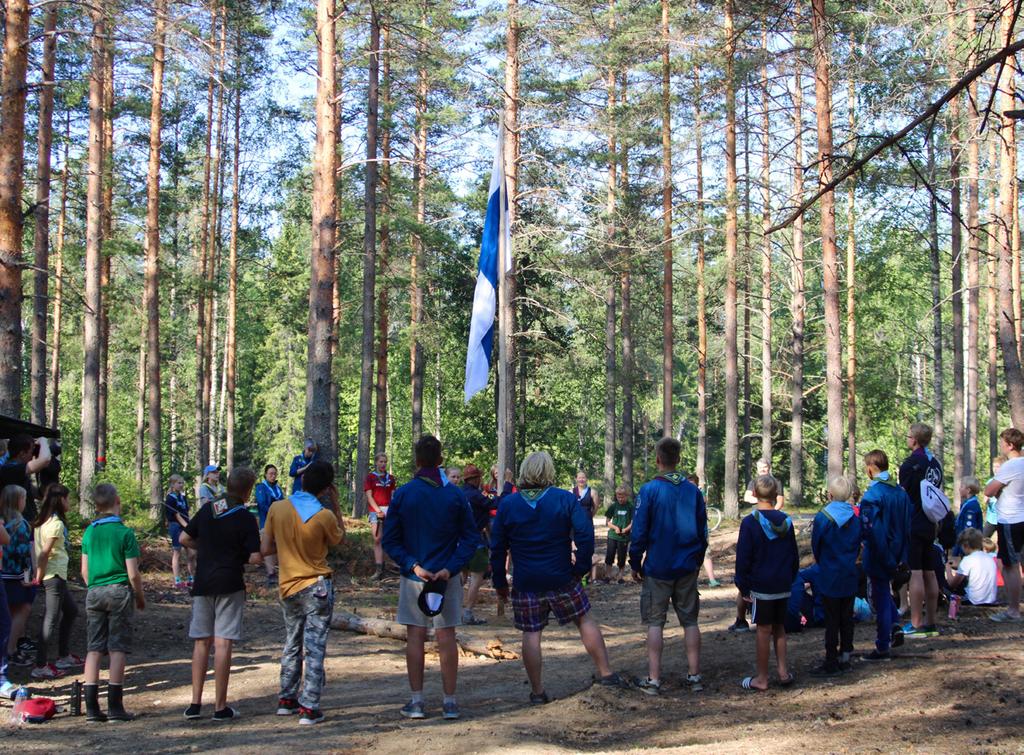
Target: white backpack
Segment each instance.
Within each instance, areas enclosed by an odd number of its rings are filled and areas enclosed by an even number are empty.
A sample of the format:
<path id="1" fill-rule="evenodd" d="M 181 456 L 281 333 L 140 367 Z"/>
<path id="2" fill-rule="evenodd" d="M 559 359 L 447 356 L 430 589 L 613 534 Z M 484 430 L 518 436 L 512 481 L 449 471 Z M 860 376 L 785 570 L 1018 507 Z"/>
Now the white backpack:
<path id="1" fill-rule="evenodd" d="M 920 495 L 923 512 L 932 523 L 939 523 L 951 512 L 951 503 L 941 489 L 925 478 L 920 484 Z"/>

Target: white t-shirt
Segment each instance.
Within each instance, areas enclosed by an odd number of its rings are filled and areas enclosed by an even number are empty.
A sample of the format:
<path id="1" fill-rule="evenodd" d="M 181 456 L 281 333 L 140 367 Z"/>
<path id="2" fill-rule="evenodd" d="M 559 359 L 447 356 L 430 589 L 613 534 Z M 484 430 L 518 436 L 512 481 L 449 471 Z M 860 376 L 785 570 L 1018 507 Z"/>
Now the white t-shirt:
<path id="1" fill-rule="evenodd" d="M 967 555 L 961 560 L 956 573 L 967 577 L 966 596 L 971 603 L 978 605 L 991 604 L 996 602 L 997 596 L 997 569 L 995 560 L 991 555 L 981 551 L 976 551 Z"/>
<path id="2" fill-rule="evenodd" d="M 1006 523 L 1011 524 L 1024 522 L 1024 456 L 1007 459 L 993 478 L 1005 485 L 999 496 L 998 507 L 998 524 Z"/>

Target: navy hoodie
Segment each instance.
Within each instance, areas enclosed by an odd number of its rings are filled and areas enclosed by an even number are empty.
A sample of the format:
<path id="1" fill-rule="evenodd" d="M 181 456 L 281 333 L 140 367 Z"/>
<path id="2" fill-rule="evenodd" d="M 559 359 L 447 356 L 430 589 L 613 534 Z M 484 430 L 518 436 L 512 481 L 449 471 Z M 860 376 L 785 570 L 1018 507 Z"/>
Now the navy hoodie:
<path id="1" fill-rule="evenodd" d="M 920 484 L 926 478 L 941 490 L 943 486 L 944 476 L 941 464 L 929 449 L 917 448 L 902 463 L 899 470 L 899 484 L 906 491 L 912 505 L 911 534 L 923 539 L 935 540 L 937 526 L 924 513 L 921 500 Z"/>
<path id="2" fill-rule="evenodd" d="M 896 484 L 887 472 L 883 472 L 869 484 L 861 500 L 860 513 L 862 536 L 864 543 L 863 562 L 864 570 L 870 578 L 890 580 L 894 577 L 899 564 L 908 562 L 908 557 L 912 504 L 905 490 Z"/>
<path id="3" fill-rule="evenodd" d="M 705 502 L 698 488 L 678 473 L 672 472 L 658 476 L 641 487 L 633 519 L 629 557 L 631 569 L 636 573 L 662 580 L 673 580 L 699 570 L 708 546 L 707 516 Z"/>
<path id="4" fill-rule="evenodd" d="M 833 501 L 824 507 L 815 517 L 812 528 L 812 550 L 820 571 L 816 585 L 817 590 L 825 597 L 836 598 L 852 597 L 856 595 L 858 583 L 857 559 L 861 545 L 861 524 L 850 503 Z"/>
<path id="5" fill-rule="evenodd" d="M 756 509 L 742 520 L 737 543 L 735 583 L 745 597 L 754 593 L 758 596 L 777 596 L 788 597 L 791 593 L 792 584 L 799 570 L 799 554 L 792 521 L 784 512 L 772 509 L 766 510 Z"/>

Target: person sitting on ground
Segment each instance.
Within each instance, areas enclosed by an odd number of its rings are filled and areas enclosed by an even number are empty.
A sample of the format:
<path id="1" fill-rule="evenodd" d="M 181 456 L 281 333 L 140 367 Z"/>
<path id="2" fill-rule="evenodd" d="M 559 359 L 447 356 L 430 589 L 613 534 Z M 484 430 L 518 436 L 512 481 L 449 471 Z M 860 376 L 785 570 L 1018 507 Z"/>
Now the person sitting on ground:
<path id="1" fill-rule="evenodd" d="M 978 495 L 981 489 L 979 480 L 972 475 L 962 478 L 960 491 L 962 503 L 955 522 L 955 530 L 958 541 L 951 554 L 958 559 L 964 555 L 959 542 L 959 537 L 966 529 L 973 528 L 982 531 L 984 524 L 983 513 L 978 499 Z"/>
<path id="2" fill-rule="evenodd" d="M 10 665 L 28 666 L 33 664 L 35 644 L 26 637 L 26 628 L 37 589 L 32 583 L 32 559 L 33 539 L 30 525 L 24 516 L 27 494 L 23 487 L 9 484 L 0 490 L 0 514 L 8 541 L 2 548 L 2 568 L 0 574 L 10 615 L 11 627 L 6 648 L 7 654 L 6 660 Z M 0 685 L 0 696 L 8 700 L 16 689 L 13 684 L 10 688 Z"/>
<path id="3" fill-rule="evenodd" d="M 702 567 L 708 579 L 708 587 L 715 588 L 720 586 L 721 582 L 716 579 L 711 551 L 709 547 L 705 555 Z M 705 490 L 701 487 L 699 477 L 692 473 L 687 475 L 687 480 L 696 486 L 707 501 Z"/>
<path id="4" fill-rule="evenodd" d="M 224 488 L 220 483 L 220 466 L 211 463 L 204 468 L 202 481 L 199 488 L 199 506 L 223 499 L 225 492 Z"/>
<path id="5" fill-rule="evenodd" d="M 375 571 L 371 578 L 378 581 L 384 577 L 384 553 L 381 543 L 384 528 L 393 494 L 396 488 L 396 480 L 388 471 L 388 456 L 382 452 L 375 455 L 375 469 L 366 476 L 363 487 L 368 509 L 368 518 L 372 529 L 374 541 L 373 546 L 375 562 Z"/>
<path id="6" fill-rule="evenodd" d="M 850 500 L 852 488 L 849 478 L 838 475 L 829 482 L 828 491 L 830 501 L 814 518 L 812 528 L 812 552 L 821 570 L 816 589 L 821 593 L 825 616 L 825 658 L 823 663 L 811 672 L 814 676 L 831 676 L 852 670 L 853 634 L 853 607 L 858 581 L 857 560 L 861 547 L 861 522 L 854 514 Z"/>
<path id="7" fill-rule="evenodd" d="M 890 659 L 890 648 L 902 645 L 904 640 L 902 628 L 899 624 L 899 615 L 893 596 L 891 584 L 901 566 L 907 564 L 912 504 L 908 495 L 890 476 L 888 455 L 883 451 L 875 448 L 863 457 L 865 473 L 871 481 L 862 498 L 860 516 L 862 536 L 864 540 L 862 563 L 868 579 L 876 620 L 876 633 L 875 650 L 860 657 L 868 661 L 885 661 Z"/>
<path id="8" fill-rule="evenodd" d="M 0 467 L 0 490 L 7 485 L 17 485 L 25 489 L 27 496 L 24 517 L 28 522 L 34 522 L 38 516 L 36 501 L 37 495 L 36 488 L 32 483 L 32 476 L 46 468 L 52 462 L 51 450 L 47 439 L 43 437 L 34 439 L 27 435 L 16 435 L 8 441 L 8 459 Z"/>
<path id="9" fill-rule="evenodd" d="M 35 586 L 42 586 L 45 596 L 45 611 L 36 653 L 36 664 L 30 675 L 34 679 L 54 679 L 63 677 L 68 670 L 83 666 L 84 660 L 70 651 L 71 630 L 80 610 L 67 585 L 69 557 L 69 540 L 66 516 L 68 511 L 70 491 L 65 486 L 57 484 L 48 488 L 34 525 L 34 549 L 36 569 Z M 49 647 L 56 633 L 59 654 L 55 663 L 49 663 Z"/>
<path id="10" fill-rule="evenodd" d="M 456 486 L 444 484 L 441 469 L 443 459 L 441 442 L 433 435 L 423 435 L 415 445 L 416 471 L 412 480 L 396 490 L 384 527 L 383 547 L 401 570 L 396 621 L 407 627 L 406 662 L 412 699 L 399 711 L 405 718 L 422 719 L 426 717 L 423 695 L 424 671 L 424 645 L 429 627 L 433 628 L 439 652 L 444 696 L 442 708 L 443 719 L 453 720 L 461 717 L 456 696 L 459 651 L 455 634 L 462 612 L 462 590 L 460 574 L 481 545 L 480 534 L 466 498 Z"/>
<path id="11" fill-rule="evenodd" d="M 479 593 L 489 567 L 489 551 L 488 547 L 490 524 L 490 502 L 480 489 L 482 474 L 480 469 L 472 464 L 465 466 L 462 476 L 464 481 L 461 489 L 468 501 L 474 518 L 474 524 L 481 537 L 481 543 L 465 568 L 467 575 L 467 590 L 462 615 L 462 623 L 468 625 L 479 625 L 488 623 L 486 619 L 478 618 L 474 612 L 479 597 Z"/>
<path id="12" fill-rule="evenodd" d="M 984 538 L 981 531 L 975 528 L 968 528 L 958 536 L 958 545 L 964 554 L 954 574 L 948 563 L 946 577 L 951 589 L 955 595 L 962 596 L 968 605 L 991 605 L 997 603 L 997 568 L 994 560 L 984 550 Z"/>
<path id="13" fill-rule="evenodd" d="M 263 530 L 260 551 L 264 558 L 275 556 L 280 560 L 279 590 L 285 626 L 285 641 L 281 658 L 280 688 L 277 715 L 281 716 L 299 713 L 299 725 L 316 725 L 325 719 L 319 703 L 325 682 L 324 661 L 334 602 L 333 571 L 327 561 L 329 547 L 340 543 L 344 536 L 344 522 L 338 505 L 333 466 L 325 461 L 315 461 L 304 471 L 303 490 L 292 494 L 289 499 L 276 501 L 270 507 Z"/>
<path id="14" fill-rule="evenodd" d="M 911 526 L 908 561 L 911 572 L 909 587 L 909 605 L 911 621 L 903 626 L 905 637 L 916 638 L 938 636 L 936 617 L 939 592 L 938 582 L 932 569 L 933 547 L 937 532 L 936 523 L 931 521 L 925 513 L 922 504 L 921 483 L 926 480 L 941 490 L 943 486 L 944 475 L 941 463 L 929 448 L 932 437 L 932 427 L 917 421 L 910 426 L 907 436 L 907 445 L 911 452 L 901 465 L 899 472 L 899 484 L 908 493 L 912 506 Z"/>
<path id="15" fill-rule="evenodd" d="M 1024 547 L 1024 450 L 1024 432 L 1016 428 L 1008 428 L 1000 434 L 1002 449 L 1007 460 L 999 469 L 994 478 L 985 488 L 985 495 L 999 497 L 998 510 L 998 556 L 1002 565 L 1002 572 L 1007 601 L 1007 609 L 990 617 L 994 622 L 1020 622 L 1021 577 L 1022 551 Z"/>
<path id="16" fill-rule="evenodd" d="M 603 636 L 598 625 L 590 615 L 590 602 L 580 580 L 590 571 L 595 542 L 593 523 L 571 492 L 556 488 L 554 464 L 549 454 L 542 451 L 529 454 L 520 467 L 518 491 L 503 499 L 492 524 L 491 563 L 493 584 L 500 598 L 507 599 L 510 591 L 505 570 L 506 556 L 510 551 L 515 566 L 511 599 L 515 627 L 523 633 L 522 646 L 523 662 L 531 688 L 530 701 L 533 705 L 550 702 L 542 680 L 541 638 L 552 612 L 560 625 L 572 623 L 578 628 L 583 644 L 597 669 L 600 685 L 620 686 L 622 682 L 611 670 Z M 572 551 L 574 543 L 577 550 L 574 563 Z"/>
<path id="17" fill-rule="evenodd" d="M 824 609 L 820 592 L 817 588 L 820 571 L 818 564 L 812 564 L 799 571 L 792 585 L 790 598 L 788 602 L 785 626 L 787 634 L 801 632 L 806 628 L 819 628 L 824 626 Z"/>
<path id="18" fill-rule="evenodd" d="M 127 653 L 131 652 L 132 638 L 131 620 L 133 609 L 143 610 L 145 606 L 142 578 L 139 569 L 139 547 L 134 532 L 121 521 L 121 502 L 115 485 L 104 483 L 96 487 L 93 497 L 97 517 L 87 528 L 82 537 L 81 575 L 88 589 L 86 600 L 88 643 L 83 685 L 87 722 L 132 721 L 135 716 L 123 708 L 123 690 Z M 103 654 L 109 654 L 108 709 L 106 715 L 100 710 L 98 688 Z"/>
<path id="19" fill-rule="evenodd" d="M 998 495 L 986 495 L 985 506 L 985 521 L 983 529 L 983 534 L 985 538 L 990 538 L 998 531 Z M 1006 456 L 1000 455 L 992 458 L 991 465 L 993 477 L 987 481 L 983 491 L 988 489 L 988 485 L 992 482 L 1002 465 L 1006 460 Z"/>
<path id="20" fill-rule="evenodd" d="M 289 476 L 293 478 L 293 482 L 292 493 L 303 490 L 303 475 L 310 465 L 319 458 L 319 450 L 318 445 L 312 438 L 306 438 L 303 447 L 303 452 L 295 456 L 292 461 L 289 472 Z"/>
<path id="21" fill-rule="evenodd" d="M 600 508 L 600 497 L 597 491 L 592 490 L 588 483 L 587 473 L 581 470 L 576 473 L 574 486 L 572 492 L 577 502 L 592 519 Z"/>
<path id="22" fill-rule="evenodd" d="M 230 673 L 233 642 L 241 639 L 242 618 L 245 601 L 244 565 L 261 562 L 259 532 L 256 520 L 246 509 L 257 474 L 248 467 L 237 467 L 229 474 L 227 491 L 223 497 L 203 505 L 189 522 L 180 539 L 183 546 L 197 551 L 197 568 L 192 592 L 193 600 L 189 635 L 194 641 L 192 661 L 192 699 L 183 716 L 191 721 L 201 717 L 202 695 L 212 643 L 214 649 L 215 697 L 213 720 L 220 722 L 232 721 L 241 714 L 227 704 L 227 692 Z"/>
<path id="23" fill-rule="evenodd" d="M 258 524 L 262 536 L 268 514 L 272 504 L 285 498 L 284 493 L 278 482 L 278 469 L 272 464 L 267 464 L 264 469 L 263 480 L 255 487 L 254 492 L 257 508 Z M 263 561 L 266 575 L 266 584 L 268 588 L 278 587 L 278 578 L 276 572 L 276 555 L 264 555 Z"/>
<path id="24" fill-rule="evenodd" d="M 756 509 L 742 520 L 737 541 L 735 583 L 744 600 L 753 604 L 753 620 L 756 625 L 756 675 L 742 679 L 743 689 L 762 691 L 768 689 L 770 649 L 774 643 L 780 685 L 787 686 L 793 683 L 795 677 L 788 671 L 785 620 L 793 581 L 799 570 L 799 555 L 792 521 L 789 516 L 775 508 L 778 488 L 774 476 L 764 475 L 757 478 L 754 489 L 757 500 Z"/>
<path id="25" fill-rule="evenodd" d="M 606 582 L 621 579 L 626 563 L 631 534 L 634 505 L 630 498 L 629 489 L 624 486 L 619 486 L 615 492 L 615 500 L 604 512 L 608 528 L 606 552 L 604 563 L 606 567 L 605 574 Z"/>
<path id="26" fill-rule="evenodd" d="M 186 557 L 188 576 L 186 581 L 181 578 L 181 550 L 180 535 L 188 523 L 190 515 L 189 504 L 184 492 L 185 480 L 181 475 L 172 474 L 169 479 L 169 489 L 164 506 L 165 519 L 172 549 L 172 570 L 175 588 L 191 588 L 195 569 L 194 556 L 191 550 L 186 550 Z"/>
<path id="27" fill-rule="evenodd" d="M 670 601 L 683 631 L 688 667 L 686 682 L 690 690 L 695 692 L 703 689 L 700 668 L 701 637 L 698 621 L 700 606 L 697 584 L 700 566 L 708 546 L 707 514 L 704 499 L 698 488 L 676 471 L 680 455 L 680 442 L 673 437 L 664 437 L 656 443 L 655 452 L 658 475 L 640 489 L 629 550 L 630 564 L 634 578 L 642 583 L 640 602 L 642 622 L 647 626 L 648 677 L 638 682 L 640 689 L 648 694 L 657 695 L 661 687 L 661 661 L 664 641 L 663 633 Z"/>

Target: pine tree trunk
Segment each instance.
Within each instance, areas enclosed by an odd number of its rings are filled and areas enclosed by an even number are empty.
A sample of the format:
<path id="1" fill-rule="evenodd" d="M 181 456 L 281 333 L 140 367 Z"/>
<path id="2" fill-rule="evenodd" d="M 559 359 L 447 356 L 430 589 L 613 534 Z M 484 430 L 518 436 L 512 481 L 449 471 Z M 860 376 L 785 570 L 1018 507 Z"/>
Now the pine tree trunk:
<path id="1" fill-rule="evenodd" d="M 364 515 L 366 506 L 361 490 L 361 482 L 369 467 L 370 440 L 372 416 L 374 350 L 374 307 L 376 270 L 377 154 L 380 47 L 380 19 L 375 8 L 371 6 L 366 134 L 366 160 L 364 195 L 363 276 L 362 285 L 362 337 L 356 472 L 353 476 L 356 517 Z"/>
<path id="2" fill-rule="evenodd" d="M 768 460 L 772 460 L 772 327 L 771 316 L 772 242 L 768 230 L 771 226 L 771 193 L 770 152 L 769 148 L 770 132 L 768 68 L 768 34 L 766 25 L 762 33 L 762 47 L 764 58 L 761 69 L 762 121 L 761 187 L 762 195 L 762 245 L 761 278 L 761 456 Z"/>
<path id="3" fill-rule="evenodd" d="M 726 118 L 725 157 L 726 184 L 725 189 L 725 252 L 726 274 L 725 297 L 725 462 L 723 495 L 725 516 L 735 519 L 739 514 L 738 496 L 738 441 L 737 432 L 739 424 L 738 408 L 737 329 L 737 245 L 738 239 L 737 216 L 736 132 L 735 69 L 736 43 L 734 24 L 734 0 L 725 0 L 725 38 L 726 42 L 725 95 Z"/>
<path id="4" fill-rule="evenodd" d="M 110 318 L 109 312 L 112 265 L 112 250 L 109 245 L 113 237 L 113 154 L 114 132 L 113 112 L 114 96 L 114 55 L 113 40 L 108 38 L 104 43 L 105 53 L 103 91 L 103 203 L 101 220 L 102 268 L 100 286 L 100 356 L 97 459 L 101 469 L 105 469 L 107 461 L 108 425 Z"/>
<path id="5" fill-rule="evenodd" d="M 824 299 L 824 319 L 826 350 L 827 446 L 828 455 L 827 470 L 829 479 L 842 474 L 844 453 L 842 391 L 843 386 L 841 357 L 842 343 L 840 327 L 838 266 L 836 236 L 834 190 L 829 190 L 823 194 L 820 202 Z M 812 23 L 814 35 L 815 79 L 815 108 L 818 140 L 819 182 L 823 186 L 832 181 L 833 169 L 832 113 L 826 28 L 825 0 L 812 0 Z"/>
<path id="6" fill-rule="evenodd" d="M 944 402 L 943 379 L 944 375 L 943 362 L 943 335 L 940 278 L 940 258 L 938 228 L 938 209 L 935 196 L 930 193 L 929 204 L 929 230 L 931 273 L 933 332 L 933 404 L 934 412 L 932 449 L 941 461 L 944 456 Z M 929 140 L 927 146 L 927 168 L 929 179 L 933 186 L 937 183 L 933 140 Z"/>
<path id="7" fill-rule="evenodd" d="M 962 158 L 960 97 L 956 97 L 948 104 L 950 156 L 950 194 L 952 311 L 953 413 L 953 449 L 954 469 L 952 490 L 954 505 L 958 509 L 961 502 L 960 489 L 964 471 L 964 351 L 962 233 L 961 200 L 961 162 Z M 956 26 L 957 0 L 947 0 L 949 32 L 949 62 L 956 61 Z M 951 85 L 955 85 L 959 76 L 951 64 L 948 71 Z"/>
<path id="8" fill-rule="evenodd" d="M 388 310 L 388 272 L 390 245 L 391 181 L 391 129 L 390 122 L 392 110 L 391 95 L 391 25 L 383 25 L 383 65 L 381 91 L 383 122 L 381 129 L 381 153 L 380 184 L 382 200 L 379 234 L 378 275 L 382 284 L 378 286 L 378 342 L 376 358 L 375 412 L 374 435 L 374 453 L 384 453 L 386 449 L 387 434 L 386 417 L 387 412 L 388 342 L 389 315 Z"/>
<path id="9" fill-rule="evenodd" d="M 977 135 L 978 121 L 977 101 L 978 85 L 976 80 L 968 89 L 969 127 L 970 138 L 968 144 L 968 202 L 967 225 L 968 232 L 967 281 L 968 292 L 966 357 L 967 361 L 966 409 L 964 443 L 965 451 L 963 472 L 965 476 L 973 476 L 977 467 L 976 460 L 978 441 L 979 344 L 980 229 L 979 224 L 980 205 L 979 192 L 980 170 L 979 140 Z M 976 12 L 973 4 L 968 3 L 966 24 L 968 38 L 974 38 L 976 31 Z M 977 56 L 972 46 L 967 65 L 970 70 L 975 66 Z"/>
<path id="10" fill-rule="evenodd" d="M 42 425 L 46 419 L 47 376 L 46 372 L 48 311 L 49 259 L 49 233 L 52 127 L 56 46 L 57 5 L 52 3 L 45 8 L 43 35 L 43 52 L 41 64 L 42 81 L 39 92 L 38 131 L 37 147 L 38 153 L 34 215 L 35 221 L 34 251 L 35 269 L 34 273 L 33 326 L 31 357 L 30 417 L 32 422 Z"/>
<path id="11" fill-rule="evenodd" d="M 1015 313 L 1020 304 L 1020 288 L 1013 285 L 1019 279 L 1019 254 L 1014 254 L 1017 206 L 1015 199 L 1015 121 L 1001 113 L 1015 107 L 1015 87 L 1013 65 L 1005 65 L 998 83 L 1000 102 L 999 110 L 1000 116 L 999 147 L 1000 157 L 999 206 L 1000 217 L 998 226 L 999 260 L 999 304 L 998 331 L 1003 360 L 1007 401 L 1013 427 L 1024 427 L 1024 377 L 1018 352 L 1019 346 L 1016 328 L 1017 319 Z M 1002 12 L 1002 34 L 1004 43 L 1009 43 L 1013 6 L 1006 6 Z"/>
<path id="12" fill-rule="evenodd" d="M 696 270 L 698 345 L 698 369 L 697 396 L 698 428 L 695 471 L 701 485 L 707 486 L 706 468 L 707 460 L 707 330 L 705 258 L 704 182 L 703 177 L 702 106 L 702 91 L 698 68 L 694 68 L 694 128 L 695 150 L 696 192 L 696 239 L 697 249 Z"/>
<path id="13" fill-rule="evenodd" d="M 740 480 L 750 479 L 752 473 L 751 398 L 751 319 L 750 270 L 752 254 L 751 245 L 751 192 L 750 147 L 749 88 L 744 86 L 743 140 L 744 172 L 743 190 L 744 194 L 744 216 L 742 258 L 739 263 L 742 269 L 742 313 L 743 327 L 741 356 L 743 372 L 742 391 L 743 418 L 741 444 L 743 451 L 743 465 Z"/>
<path id="14" fill-rule="evenodd" d="M 145 423 L 146 415 L 146 391 L 147 337 L 148 325 L 146 318 L 142 318 L 138 355 L 135 438 L 134 468 L 134 481 L 137 487 L 141 489 L 143 479 L 146 427 Z"/>
<path id="15" fill-rule="evenodd" d="M 85 269 L 85 294 L 83 322 L 83 375 L 81 409 L 81 429 L 79 491 L 79 513 L 84 517 L 92 516 L 91 503 L 96 464 L 98 429 L 100 361 L 99 356 L 101 295 L 100 284 L 102 263 L 103 149 L 104 113 L 103 115 L 105 12 L 103 5 L 101 1 L 92 7 L 91 66 L 89 85 L 89 114 L 86 210 Z M 8 38 L 12 28 L 8 24 Z"/>
<path id="16" fill-rule="evenodd" d="M 618 166 L 616 125 L 617 89 L 616 85 L 617 77 L 614 69 L 609 69 L 606 76 L 606 115 L 608 123 L 607 144 L 607 189 L 605 215 L 605 238 L 604 262 L 607 269 L 607 281 L 605 295 L 605 332 L 604 355 L 605 364 L 604 387 L 604 418 L 603 491 L 606 498 L 613 496 L 616 485 L 615 462 L 616 416 L 616 303 L 618 282 L 615 267 L 617 255 L 616 242 L 616 226 L 617 172 Z M 610 32 L 615 32 L 614 0 L 610 0 Z"/>
<path id="17" fill-rule="evenodd" d="M 998 181 L 993 183 L 989 199 L 989 221 L 987 231 L 987 262 L 986 266 L 987 280 L 986 303 L 987 355 L 987 401 L 988 447 L 989 461 L 1000 453 L 998 442 L 999 424 L 998 383 L 999 343 L 998 339 L 999 291 L 1000 284 L 998 279 L 1000 222 L 998 204 L 1000 190 Z M 997 138 L 989 138 L 989 164 L 991 170 L 995 171 L 997 164 Z"/>
<path id="18" fill-rule="evenodd" d="M 336 376 L 339 368 L 338 352 L 340 340 L 341 320 L 340 276 L 341 268 L 341 254 L 335 249 L 332 287 L 332 299 L 333 311 L 331 344 L 332 376 L 330 387 L 330 429 L 331 445 L 340 455 L 341 449 L 339 438 L 340 409 L 339 400 L 339 381 Z M 341 11 L 336 10 L 335 29 L 336 33 L 335 56 L 335 93 L 333 98 L 335 103 L 336 159 L 339 166 L 343 164 L 343 144 L 342 135 L 344 106 L 343 97 L 344 65 L 344 27 L 343 20 L 345 12 L 344 5 Z M 335 244 L 338 245 L 338 231 L 342 226 L 343 202 L 336 197 L 335 226 Z M 338 177 L 336 192 L 344 193 L 344 173 Z M 341 463 L 340 457 L 337 464 Z"/>
<path id="19" fill-rule="evenodd" d="M 240 171 L 240 116 L 242 91 L 241 84 L 242 32 L 239 28 L 236 43 L 236 79 L 238 83 L 235 93 L 232 168 L 232 203 L 230 224 L 227 329 L 225 348 L 225 377 L 226 415 L 225 430 L 226 462 L 228 469 L 234 468 L 236 461 L 236 440 L 235 435 L 236 413 L 237 357 L 238 247 L 241 180 Z M 332 284 L 334 278 L 332 269 Z"/>
<path id="20" fill-rule="evenodd" d="M 671 66 L 669 42 L 670 33 L 669 18 L 669 0 L 661 0 L 662 50 L 662 182 L 663 244 L 663 411 L 663 436 L 674 436 L 673 405 L 673 230 L 672 132 L 671 123 Z"/>
<path id="21" fill-rule="evenodd" d="M 312 241 L 309 298 L 309 315 L 304 434 L 318 443 L 322 459 L 336 464 L 336 450 L 331 445 L 330 387 L 332 382 L 331 339 L 333 328 L 333 299 L 336 204 L 336 111 L 333 99 L 335 95 L 335 0 L 317 0 L 318 71 L 316 101 L 316 142 L 314 154 L 312 211 Z M 370 311 L 372 330 L 372 301 Z"/>
<path id="22" fill-rule="evenodd" d="M 847 183 L 846 284 L 846 380 L 848 472 L 855 480 L 859 469 L 856 441 L 857 418 L 856 405 L 856 375 L 857 371 L 856 350 L 856 183 L 852 176 Z M 856 139 L 855 122 L 856 90 L 852 78 L 848 81 L 848 138 L 854 144 Z M 850 45 L 851 58 L 853 55 L 853 41 Z"/>
<path id="23" fill-rule="evenodd" d="M 412 241 L 412 253 L 410 261 L 410 289 L 411 333 L 410 360 L 412 443 L 416 442 L 423 433 L 423 392 L 425 361 L 421 339 L 424 316 L 423 280 L 425 276 L 425 251 L 422 234 L 425 222 L 427 161 L 426 156 L 428 126 L 426 118 L 429 88 L 426 39 L 422 37 L 418 43 L 417 61 L 416 130 L 414 146 L 413 182 L 415 187 L 416 229 Z M 421 23 L 424 29 L 428 28 L 427 4 L 424 3 L 421 13 Z"/>
<path id="24" fill-rule="evenodd" d="M 61 203 L 58 219 L 57 238 L 55 248 L 55 277 L 53 299 L 53 344 L 50 355 L 49 393 L 50 391 L 48 426 L 54 428 L 58 426 L 61 366 L 63 303 L 64 250 L 69 178 L 68 165 L 70 138 L 70 111 L 66 113 L 65 144 L 61 172 Z"/>
<path id="25" fill-rule="evenodd" d="M 631 301 L 632 279 L 632 247 L 628 245 L 622 250 L 623 254 L 620 277 L 622 358 L 621 381 L 623 398 L 622 405 L 622 438 L 621 447 L 622 483 L 630 492 L 634 491 L 634 395 L 633 391 L 634 379 L 634 348 L 632 334 L 632 310 Z M 624 140 L 619 149 L 620 167 L 618 178 L 622 195 L 628 208 L 630 191 L 629 176 L 629 146 Z M 619 74 L 619 102 L 624 107 L 628 105 L 628 70 Z"/>
<path id="26" fill-rule="evenodd" d="M 792 264 L 791 275 L 792 295 L 790 305 L 792 322 L 790 339 L 792 356 L 789 501 L 795 508 L 803 504 L 803 475 L 804 465 L 803 442 L 804 353 L 805 303 L 804 236 L 804 219 L 802 214 L 794 220 L 792 235 Z M 802 61 L 799 53 L 794 53 L 793 123 L 794 135 L 794 160 L 792 170 L 792 203 L 799 206 L 804 200 L 803 104 Z M 800 5 L 798 1 L 794 6 L 794 40 L 802 24 Z"/>
<path id="27" fill-rule="evenodd" d="M 167 0 L 156 0 L 154 7 L 153 54 L 147 193 L 145 288 L 145 305 L 148 328 L 146 333 L 148 356 L 146 368 L 146 382 L 148 390 L 149 422 L 149 514 L 151 519 L 158 519 L 162 511 L 162 440 L 161 425 L 162 419 L 159 280 L 160 274 L 160 161 L 162 118 L 162 101 L 165 54 L 164 48 Z"/>
<path id="28" fill-rule="evenodd" d="M 0 84 L 0 249 L 6 250 L 0 258 L 0 352 L 6 356 L 0 363 L 0 413 L 16 417 L 21 416 L 22 344 L 22 254 L 23 220 L 21 204 L 23 181 L 23 145 L 25 133 L 26 78 L 30 8 L 27 0 L 8 0 L 6 4 L 4 48 Z"/>

